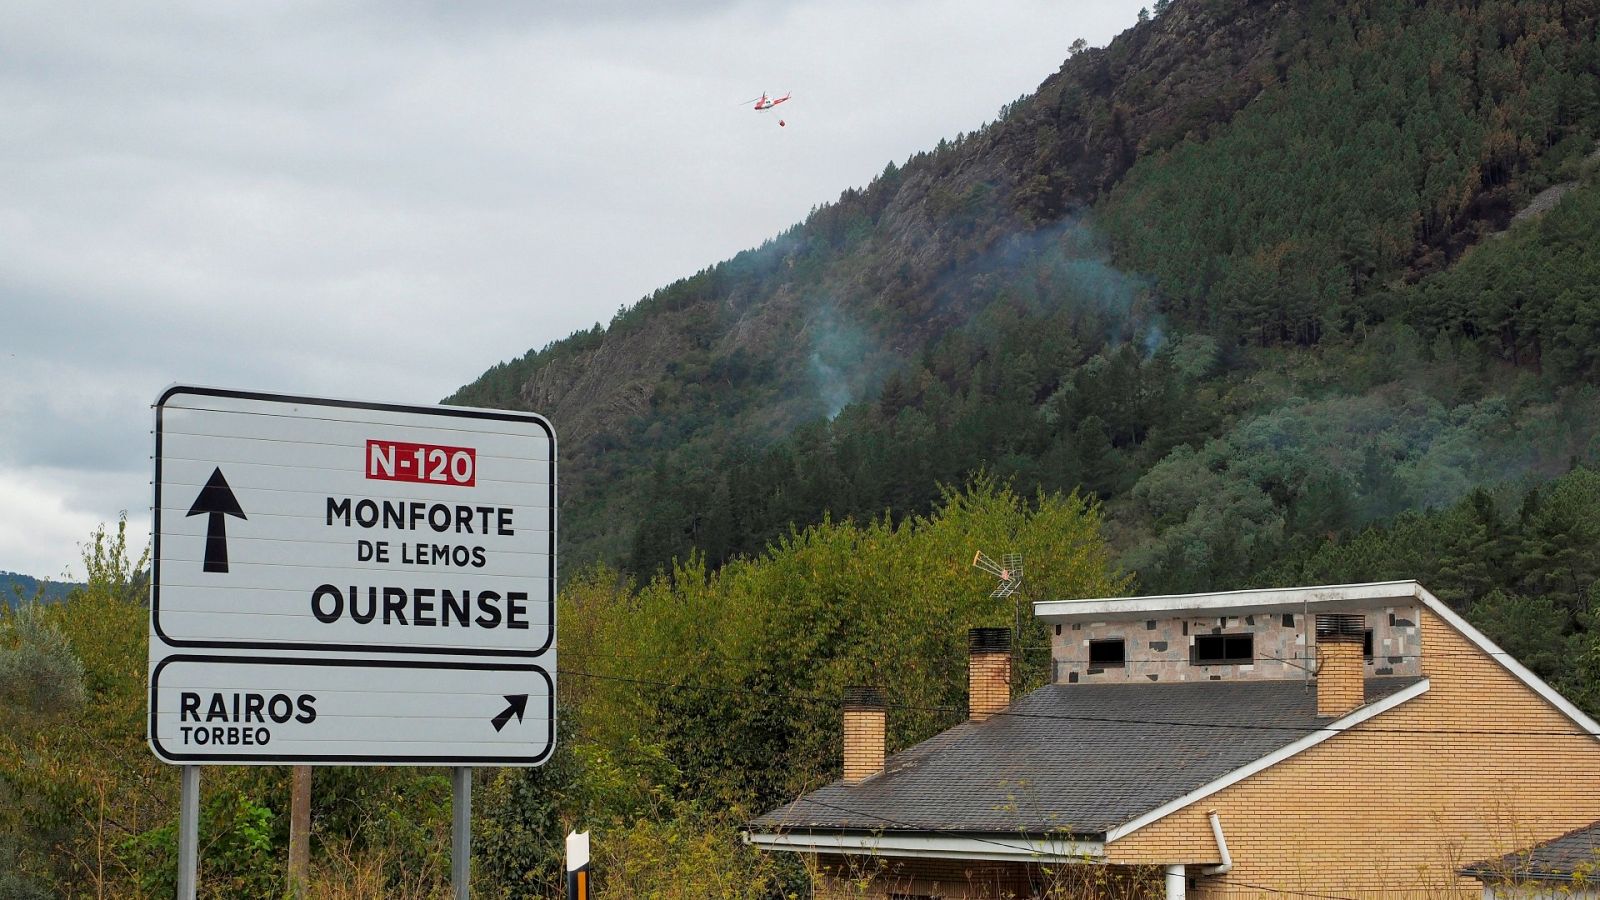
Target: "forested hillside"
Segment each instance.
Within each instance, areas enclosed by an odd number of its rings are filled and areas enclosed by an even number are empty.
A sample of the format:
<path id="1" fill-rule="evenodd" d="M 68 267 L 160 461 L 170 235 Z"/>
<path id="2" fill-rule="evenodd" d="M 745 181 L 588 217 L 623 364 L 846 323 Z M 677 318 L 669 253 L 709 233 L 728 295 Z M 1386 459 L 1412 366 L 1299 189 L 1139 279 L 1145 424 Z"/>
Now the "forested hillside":
<path id="1" fill-rule="evenodd" d="M 24 574 L 0 571 L 0 603 L 13 606 L 21 602 L 37 599 L 48 601 L 63 599 L 75 588 L 81 586 L 69 583 L 43 581 Z"/>
<path id="2" fill-rule="evenodd" d="M 1452 503 L 1477 486 L 1534 483 L 1596 458 L 1597 201 L 1595 139 L 1600 129 L 1600 6 L 1594 3 L 1192 2 L 1174 2 L 1103 49 L 1085 49 L 991 124 L 905 161 L 763 246 L 658 291 L 610 322 L 493 369 L 451 401 L 536 409 L 553 418 L 563 439 L 563 542 L 567 569 L 599 559 L 643 575 L 700 551 L 714 565 L 759 551 L 795 523 L 926 511 L 939 490 L 982 468 L 1026 491 L 1084 488 L 1106 500 L 1113 545 L 1148 590 L 1235 586 L 1294 547 L 1398 514 Z M 1558 181 L 1580 183 L 1549 215 L 1502 231 L 1529 197 Z"/>

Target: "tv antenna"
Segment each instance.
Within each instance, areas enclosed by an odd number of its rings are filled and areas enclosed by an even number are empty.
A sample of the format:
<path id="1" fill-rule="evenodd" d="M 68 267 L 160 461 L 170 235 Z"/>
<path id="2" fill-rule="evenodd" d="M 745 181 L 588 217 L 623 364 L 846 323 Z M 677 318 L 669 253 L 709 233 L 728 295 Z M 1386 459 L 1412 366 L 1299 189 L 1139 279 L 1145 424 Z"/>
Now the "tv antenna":
<path id="1" fill-rule="evenodd" d="M 1017 593 L 1021 587 L 1023 571 L 1021 554 L 1004 554 L 998 562 L 977 550 L 973 560 L 973 566 L 991 574 L 999 580 L 998 586 L 990 594 L 991 598 L 1013 598 L 1012 649 L 1012 678 L 1015 683 L 1021 676 L 1021 652 L 1023 625 L 1022 597 Z"/>
<path id="2" fill-rule="evenodd" d="M 973 561 L 973 566 L 989 573 L 998 579 L 999 583 L 990 596 L 994 598 L 1002 598 L 1012 596 L 1021 586 L 1023 571 L 1021 554 L 1005 554 L 998 563 L 986 555 L 981 551 L 977 551 Z"/>

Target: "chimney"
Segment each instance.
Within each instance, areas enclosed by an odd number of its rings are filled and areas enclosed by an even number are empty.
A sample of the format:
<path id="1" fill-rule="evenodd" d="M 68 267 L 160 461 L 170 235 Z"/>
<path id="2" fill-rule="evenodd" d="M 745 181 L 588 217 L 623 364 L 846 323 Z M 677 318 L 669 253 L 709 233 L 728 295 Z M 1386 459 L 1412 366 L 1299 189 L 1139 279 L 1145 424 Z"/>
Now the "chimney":
<path id="1" fill-rule="evenodd" d="M 1004 627 L 969 628 L 969 704 L 970 718 L 975 721 L 982 721 L 1007 707 L 1010 701 L 1011 655 L 1011 630 Z"/>
<path id="2" fill-rule="evenodd" d="M 1317 614 L 1315 620 L 1318 662 L 1317 675 L 1317 716 L 1322 717 L 1340 716 L 1364 704 L 1364 654 L 1365 616 L 1357 614 Z"/>
<path id="3" fill-rule="evenodd" d="M 848 784 L 856 784 L 882 771 L 885 757 L 886 704 L 881 690 L 876 687 L 857 686 L 846 688 L 843 703 L 844 780 Z"/>

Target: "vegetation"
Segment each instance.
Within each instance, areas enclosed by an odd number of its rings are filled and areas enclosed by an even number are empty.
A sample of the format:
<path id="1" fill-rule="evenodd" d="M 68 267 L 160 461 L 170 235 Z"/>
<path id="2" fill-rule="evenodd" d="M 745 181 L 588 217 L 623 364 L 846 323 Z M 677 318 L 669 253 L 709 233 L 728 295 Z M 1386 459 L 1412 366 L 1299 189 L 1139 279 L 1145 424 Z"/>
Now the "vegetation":
<path id="1" fill-rule="evenodd" d="M 1017 622 L 1014 601 L 990 599 L 987 577 L 969 566 L 974 546 L 1022 550 L 1041 570 L 1033 585 L 1052 596 L 1105 594 L 1127 589 L 1100 537 L 1098 510 L 1076 494 L 1023 498 L 985 478 L 943 495 L 937 513 L 900 522 L 826 523 L 790 533 L 761 556 L 709 571 L 699 558 L 638 586 L 601 567 L 581 574 L 562 593 L 561 741 L 552 762 L 539 769 L 480 770 L 476 788 L 476 894 L 507 898 L 560 896 L 562 837 L 575 826 L 597 831 L 597 870 L 608 897 L 772 897 L 803 892 L 808 876 L 794 861 L 769 858 L 740 845 L 734 828 L 760 811 L 834 775 L 840 755 L 837 707 L 846 684 L 879 683 L 897 703 L 889 740 L 895 748 L 913 743 L 963 717 L 965 627 Z M 0 619 L 0 668 L 8 694 L 0 714 L 0 875 L 14 896 L 171 896 L 175 872 L 177 775 L 142 746 L 148 610 L 127 587 L 138 581 L 120 529 L 86 544 L 87 586 L 61 604 L 27 606 Z M 314 791 L 312 897 L 432 897 L 447 889 L 450 788 L 447 773 L 430 769 L 317 767 Z M 204 777 L 201 825 L 204 897 L 269 896 L 282 892 L 287 848 L 288 771 L 273 767 L 211 767 Z M 1027 622 L 1027 681 L 1040 684 L 1046 671 L 1043 630 Z"/>
<path id="2" fill-rule="evenodd" d="M 1546 216 L 1468 254 L 1460 263 L 1409 294 L 1404 314 L 1423 334 L 1468 344 L 1484 354 L 1515 365 L 1537 366 L 1548 378 L 1562 382 L 1593 383 L 1600 372 L 1600 334 L 1595 312 L 1600 306 L 1600 184 L 1592 177 L 1598 161 L 1592 160 L 1577 169 L 1588 181 L 1570 193 Z"/>
<path id="3" fill-rule="evenodd" d="M 0 805 L 0 897 L 170 897 L 175 889 L 178 770 L 159 763 L 145 744 L 148 610 L 144 602 L 148 558 L 128 551 L 125 520 L 112 534 L 100 529 L 83 548 L 87 582 L 61 603 L 24 605 L 0 617 Z M 326 897 L 421 897 L 442 895 L 448 867 L 449 776 L 405 770 L 318 768 L 316 789 L 327 801 L 319 806 L 315 831 L 322 852 L 314 888 Z M 205 773 L 201 817 L 204 897 L 272 896 L 281 893 L 287 837 L 288 771 L 271 767 L 211 767 Z"/>
<path id="4" fill-rule="evenodd" d="M 1395 313 L 1386 299 L 1387 285 L 1400 275 L 1435 271 L 1484 234 L 1503 225 L 1519 203 L 1592 148 L 1600 119 L 1600 48 L 1592 4 L 1531 3 L 1313 4 L 1308 35 L 1279 57 L 1288 75 L 1243 110 L 1222 132 L 1140 159 L 1104 206 L 1104 221 L 1117 246 L 1119 263 L 1156 277 L 1170 313 L 1222 336 L 1267 344 L 1312 344 Z"/>

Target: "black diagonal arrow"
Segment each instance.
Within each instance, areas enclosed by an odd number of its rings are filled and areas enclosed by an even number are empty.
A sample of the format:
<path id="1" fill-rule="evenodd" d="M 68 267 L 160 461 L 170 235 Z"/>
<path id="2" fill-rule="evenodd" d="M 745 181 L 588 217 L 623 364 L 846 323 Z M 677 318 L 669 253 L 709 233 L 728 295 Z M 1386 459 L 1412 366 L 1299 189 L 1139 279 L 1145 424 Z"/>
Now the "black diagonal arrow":
<path id="1" fill-rule="evenodd" d="M 202 571 L 210 573 L 227 573 L 229 568 L 226 530 L 224 516 L 231 515 L 243 519 L 247 518 L 219 467 L 215 469 L 212 475 L 197 497 L 187 516 L 208 514 L 206 546 Z"/>
<path id="2" fill-rule="evenodd" d="M 503 695 L 508 704 L 507 708 L 494 717 L 491 722 L 496 732 L 500 732 L 508 723 L 514 714 L 520 723 L 523 719 L 529 697 L 528 693 L 519 695 Z"/>

